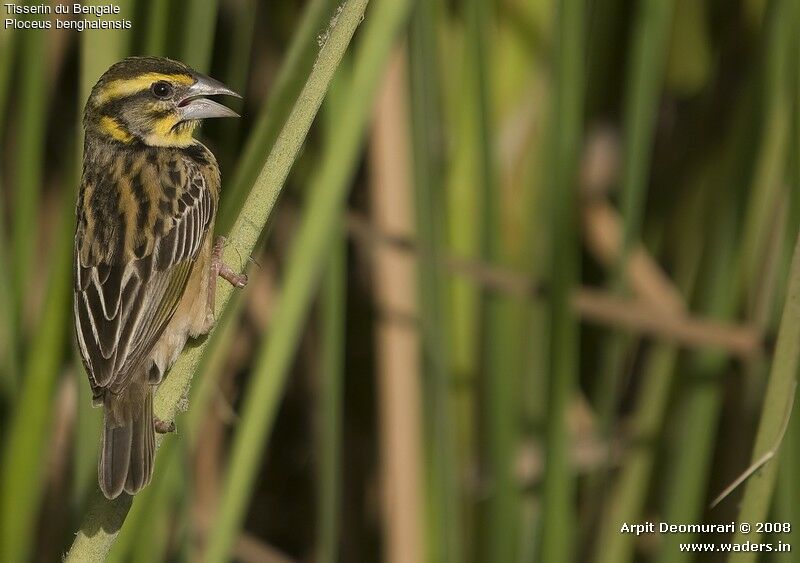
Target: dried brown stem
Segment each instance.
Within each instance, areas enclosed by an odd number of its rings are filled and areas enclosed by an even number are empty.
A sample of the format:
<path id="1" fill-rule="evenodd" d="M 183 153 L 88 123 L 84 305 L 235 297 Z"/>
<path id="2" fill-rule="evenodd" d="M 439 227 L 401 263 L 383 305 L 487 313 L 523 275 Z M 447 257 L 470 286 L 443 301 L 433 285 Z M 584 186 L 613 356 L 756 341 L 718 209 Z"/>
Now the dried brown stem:
<path id="1" fill-rule="evenodd" d="M 747 325 L 734 325 L 696 317 L 686 313 L 679 296 L 673 293 L 667 280 L 656 281 L 650 266 L 644 266 L 647 291 L 653 300 L 621 298 L 600 290 L 584 287 L 578 289 L 572 299 L 573 306 L 584 320 L 640 333 L 685 346 L 697 348 L 716 347 L 746 359 L 762 352 L 761 332 Z M 543 288 L 526 276 L 501 268 L 474 261 L 448 257 L 442 267 L 450 272 L 467 277 L 486 288 L 526 298 L 539 298 L 544 292 Z M 354 240 L 369 250 L 375 250 L 377 245 L 393 247 L 397 252 L 416 254 L 421 251 L 410 238 L 382 232 L 352 212 L 347 219 L 348 230 Z"/>
<path id="2" fill-rule="evenodd" d="M 378 318 L 376 325 L 376 354 L 380 409 L 381 478 L 384 516 L 383 520 L 386 561 L 395 562 L 424 560 L 423 527 L 418 516 L 424 512 L 424 502 L 420 495 L 423 469 L 422 430 L 420 426 L 421 400 L 419 365 L 419 336 L 415 326 L 403 322 L 402 317 L 417 316 L 416 289 L 416 270 L 413 257 L 391 251 L 391 246 L 383 245 L 373 254 L 373 267 L 375 299 L 381 309 L 389 313 Z M 397 234 L 413 232 L 414 221 L 410 169 L 408 118 L 405 50 L 400 46 L 392 57 L 376 100 L 370 149 L 371 175 L 370 189 L 372 218 L 380 231 Z"/>

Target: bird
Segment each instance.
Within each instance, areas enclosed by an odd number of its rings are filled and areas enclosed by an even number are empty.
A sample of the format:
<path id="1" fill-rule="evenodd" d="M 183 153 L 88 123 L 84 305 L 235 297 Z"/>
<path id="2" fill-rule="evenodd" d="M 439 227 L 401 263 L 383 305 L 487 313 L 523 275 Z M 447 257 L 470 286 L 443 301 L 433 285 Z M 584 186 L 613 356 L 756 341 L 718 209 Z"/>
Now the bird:
<path id="1" fill-rule="evenodd" d="M 155 432 L 172 432 L 175 426 L 153 417 L 153 393 L 188 341 L 208 333 L 214 325 L 214 297 L 218 276 L 239 288 L 248 281 L 221 260 L 225 238 L 212 239 L 221 186 L 221 174 L 213 153 L 193 136 L 199 124 L 205 118 L 239 117 L 233 110 L 206 97 L 215 95 L 240 96 L 223 84 L 178 61 L 157 57 L 128 57 L 112 65 L 94 85 L 85 106 L 83 119 L 84 137 L 83 165 L 77 202 L 73 269 L 74 321 L 79 351 L 90 382 L 94 406 L 103 406 L 104 420 L 98 465 L 98 484 L 104 496 L 112 500 L 124 492 L 134 495 L 151 481 L 154 464 Z"/>

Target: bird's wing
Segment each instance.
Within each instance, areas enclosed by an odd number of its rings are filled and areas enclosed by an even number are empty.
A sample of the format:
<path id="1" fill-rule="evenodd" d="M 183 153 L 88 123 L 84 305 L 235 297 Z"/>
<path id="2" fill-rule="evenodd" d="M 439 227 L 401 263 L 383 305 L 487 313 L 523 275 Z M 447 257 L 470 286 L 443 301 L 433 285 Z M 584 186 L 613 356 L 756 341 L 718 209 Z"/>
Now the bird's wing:
<path id="1" fill-rule="evenodd" d="M 113 224 L 101 229 L 80 206 L 88 206 L 88 201 L 79 201 L 79 222 L 75 240 L 74 311 L 78 343 L 94 391 L 109 389 L 116 394 L 126 387 L 133 373 L 140 368 L 173 315 L 185 289 L 190 273 L 213 219 L 215 203 L 201 171 L 190 162 L 173 163 L 171 178 L 182 185 L 165 188 L 150 193 L 161 194 L 145 203 L 144 219 L 141 208 L 149 190 L 140 184 L 148 181 L 145 174 L 136 175 L 127 190 L 121 186 L 101 186 L 102 182 L 109 182 L 111 174 L 99 174 L 83 183 L 94 181 L 96 185 L 84 185 L 84 194 L 93 195 L 109 187 L 123 194 L 130 191 L 139 208 L 128 214 L 122 211 L 112 220 Z M 134 230 L 131 221 L 139 221 Z M 150 213 L 158 205 L 159 212 Z M 126 244 L 118 240 L 135 241 Z"/>

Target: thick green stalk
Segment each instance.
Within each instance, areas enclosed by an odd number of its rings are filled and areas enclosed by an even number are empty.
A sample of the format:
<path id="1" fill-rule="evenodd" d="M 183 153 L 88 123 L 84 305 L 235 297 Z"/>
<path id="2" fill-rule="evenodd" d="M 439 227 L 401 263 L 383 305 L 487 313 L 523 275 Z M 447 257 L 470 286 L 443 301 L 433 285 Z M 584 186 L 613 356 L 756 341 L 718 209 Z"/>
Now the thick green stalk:
<path id="1" fill-rule="evenodd" d="M 262 230 L 273 210 L 285 180 L 322 102 L 329 83 L 364 13 L 367 0 L 348 0 L 322 49 L 301 93 L 280 134 L 233 227 L 223 258 L 228 264 L 237 264 L 241 256 L 248 256 L 254 249 Z M 109 503 L 97 489 L 91 502 L 85 519 L 67 556 L 67 561 L 100 561 L 108 553 L 130 509 L 131 499 L 126 494 Z M 154 404 L 155 415 L 166 421 L 173 420 L 180 409 L 206 345 L 201 343 L 184 351 L 160 388 Z M 218 319 L 226 307 L 234 289 L 226 284 L 218 284 L 216 311 Z"/>
<path id="2" fill-rule="evenodd" d="M 379 78 L 390 49 L 404 21 L 410 3 L 382 0 L 377 2 L 367 16 L 367 23 L 355 59 L 351 87 L 333 128 L 339 132 L 336 144 L 325 154 L 311 185 L 306 209 L 289 256 L 280 299 L 271 324 L 277 328 L 269 333 L 256 360 L 250 384 L 246 391 L 241 421 L 234 440 L 217 519 L 212 528 L 205 559 L 211 563 L 226 560 L 237 530 L 241 524 L 261 457 L 289 372 L 290 366 L 330 243 L 338 225 L 363 139 L 365 126 Z M 367 3 L 362 0 L 346 6 L 338 15 L 326 44 L 331 42 L 338 27 L 351 18 L 359 18 Z"/>
<path id="3" fill-rule="evenodd" d="M 189 410 L 180 418 L 180 425 L 189 437 L 190 449 L 194 447 L 202 437 L 200 433 L 203 421 L 208 413 L 208 408 L 219 389 L 219 378 L 226 368 L 225 362 L 228 357 L 231 346 L 237 334 L 238 321 L 248 299 L 249 288 L 233 294 L 221 318 L 218 317 L 214 330 L 210 336 L 198 367 L 198 373 L 202 375 L 191 389 Z"/>
<path id="4" fill-rule="evenodd" d="M 583 127 L 584 73 L 584 37 L 585 23 L 584 6 L 582 0 L 566 0 L 558 4 L 557 13 L 555 64 L 554 120 L 551 127 L 552 144 L 549 150 L 552 162 L 549 191 L 551 226 L 550 287 L 552 291 L 550 304 L 551 358 L 546 440 L 546 463 L 543 488 L 543 525 L 540 557 L 542 561 L 570 561 L 574 558 L 575 490 L 575 481 L 568 453 L 571 440 L 567 424 L 568 410 L 577 388 L 578 364 L 578 325 L 570 301 L 573 289 L 579 281 L 579 253 L 577 205 L 577 177 L 578 149 Z"/>

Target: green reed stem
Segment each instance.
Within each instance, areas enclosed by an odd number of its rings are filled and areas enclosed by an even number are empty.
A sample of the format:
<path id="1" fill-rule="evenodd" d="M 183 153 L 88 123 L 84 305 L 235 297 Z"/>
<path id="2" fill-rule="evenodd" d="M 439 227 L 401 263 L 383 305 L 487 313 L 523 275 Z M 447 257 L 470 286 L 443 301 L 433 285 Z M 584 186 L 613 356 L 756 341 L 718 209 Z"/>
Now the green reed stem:
<path id="1" fill-rule="evenodd" d="M 624 129 L 626 151 L 622 173 L 622 191 L 621 204 L 624 223 L 623 248 L 621 264 L 625 263 L 632 244 L 641 239 L 641 227 L 657 117 L 667 55 L 673 0 L 653 0 L 639 4 L 630 53 L 631 59 L 626 83 Z"/>
<path id="2" fill-rule="evenodd" d="M 484 426 L 484 462 L 491 489 L 486 508 L 485 526 L 481 530 L 483 557 L 489 561 L 510 561 L 516 558 L 518 528 L 516 493 L 518 487 L 513 471 L 513 457 L 519 437 L 516 432 L 519 413 L 515 406 L 516 388 L 518 371 L 516 351 L 518 340 L 513 333 L 513 300 L 496 292 L 484 292 L 482 296 L 482 315 L 484 319 L 482 354 L 481 394 L 485 397 Z M 482 0 L 469 0 L 466 4 L 466 59 L 470 65 L 469 80 L 463 93 L 469 97 L 476 130 L 473 151 L 482 220 L 480 231 L 480 256 L 486 263 L 501 264 L 506 257 L 502 201 L 502 195 L 497 182 L 492 143 L 494 139 L 491 122 L 491 79 L 488 65 L 493 3 Z"/>
<path id="3" fill-rule="evenodd" d="M 729 359 L 729 354 L 714 350 L 704 350 L 689 357 L 685 372 L 686 382 L 681 390 L 681 401 L 674 416 L 681 422 L 676 441 L 679 446 L 670 461 L 663 483 L 663 522 L 699 522 L 702 516 L 708 484 L 709 471 L 722 403 L 722 376 Z M 699 277 L 699 311 L 708 317 L 725 321 L 734 318 L 737 302 L 730 273 L 736 258 L 734 201 L 729 195 L 728 175 L 724 174 L 715 179 L 715 192 L 711 208 L 715 210 L 714 225 Z M 680 551 L 678 543 L 695 540 L 683 534 L 665 534 L 656 560 L 663 563 L 689 560 L 691 554 Z"/>
<path id="4" fill-rule="evenodd" d="M 46 59 L 45 55 L 47 35 L 39 32 L 19 33 L 20 49 L 21 77 L 18 102 L 19 108 L 18 142 L 16 148 L 15 168 L 14 205 L 12 220 L 12 238 L 14 286 L 18 317 L 14 322 L 21 323 L 26 317 L 24 310 L 36 248 L 38 231 L 30 227 L 38 224 L 39 205 L 44 171 L 44 146 L 47 114 Z"/>
<path id="5" fill-rule="evenodd" d="M 636 536 L 619 533 L 622 522 L 637 522 L 643 519 L 642 514 L 653 475 L 658 443 L 663 427 L 678 358 L 679 349 L 672 344 L 660 343 L 648 352 L 642 372 L 642 388 L 633 417 L 631 447 L 624 457 L 620 473 L 608 498 L 608 504 L 601 521 L 595 560 L 599 563 L 614 563 L 632 560 Z M 703 253 L 703 245 L 693 243 L 700 237 L 699 226 L 703 224 L 701 214 L 708 211 L 708 206 L 695 205 L 680 223 L 682 236 L 676 274 L 677 282 L 682 294 L 688 297 L 692 294 Z M 702 178 L 694 187 L 697 194 L 704 194 Z"/>
<path id="6" fill-rule="evenodd" d="M 464 539 L 459 513 L 459 485 L 450 392 L 449 338 L 445 321 L 446 301 L 444 281 L 438 266 L 443 253 L 444 229 L 441 219 L 444 213 L 443 179 L 445 150 L 443 140 L 439 57 L 437 53 L 437 28 L 442 18 L 440 1 L 416 2 L 409 32 L 410 96 L 413 170 L 417 231 L 422 251 L 418 259 L 418 266 L 421 355 L 427 451 L 428 529 L 425 540 L 430 560 L 450 563 L 463 560 L 462 543 Z"/>
<path id="7" fill-rule="evenodd" d="M 183 46 L 181 60 L 193 68 L 204 73 L 209 72 L 212 60 L 218 10 L 218 0 L 205 0 L 201 2 L 195 1 L 184 3 L 182 11 Z"/>
<path id="8" fill-rule="evenodd" d="M 9 243 L 6 220 L 6 205 L 0 197 L 0 312 L 0 373 L 0 393 L 10 401 L 17 392 L 19 341 L 19 328 L 17 320 L 17 305 L 15 301 L 14 282 L 10 268 Z M 4 138 L 6 116 L 10 115 L 6 108 L 10 92 L 9 86 L 12 78 L 16 52 L 16 41 L 14 31 L 3 26 L 0 29 L 0 140 Z M 0 159 L 0 193 L 3 193 L 3 164 Z"/>
<path id="9" fill-rule="evenodd" d="M 630 250 L 635 243 L 642 240 L 642 226 L 656 124 L 669 46 L 669 37 L 673 0 L 655 0 L 638 4 L 631 43 L 630 56 L 625 87 L 624 124 L 625 155 L 623 163 L 621 183 L 621 208 L 623 220 L 623 238 L 619 261 L 612 277 L 611 286 L 618 290 L 625 290 L 624 272 Z M 597 403 L 602 433 L 606 438 L 612 430 L 614 410 L 618 401 L 619 379 L 625 368 L 625 359 L 631 344 L 630 338 L 617 334 L 611 334 L 606 338 L 601 385 L 598 392 Z"/>
<path id="10" fill-rule="evenodd" d="M 320 377 L 319 394 L 320 423 L 319 434 L 320 460 L 319 475 L 317 560 L 321 563 L 335 563 L 338 559 L 339 534 L 341 514 L 340 497 L 341 486 L 342 410 L 345 344 L 346 290 L 347 275 L 346 266 L 346 242 L 341 227 L 332 249 L 323 284 L 321 309 L 322 321 L 322 347 L 318 372 Z"/>
<path id="11" fill-rule="evenodd" d="M 165 56 L 167 49 L 167 42 L 169 31 L 169 25 L 170 5 L 172 0 L 153 0 L 148 4 L 147 21 L 144 43 L 144 55 L 159 56 Z"/>
<path id="12" fill-rule="evenodd" d="M 544 561 L 570 561 L 575 553 L 575 481 L 568 452 L 571 439 L 567 424 L 568 410 L 577 388 L 578 361 L 578 325 L 569 299 L 579 279 L 577 204 L 577 168 L 579 147 L 583 126 L 584 74 L 584 41 L 585 19 L 583 1 L 567 0 L 559 4 L 556 15 L 554 118 L 551 129 L 552 141 L 549 152 L 553 161 L 549 185 L 551 228 L 550 285 L 552 292 L 550 304 L 551 357 L 546 439 L 546 463 L 543 488 L 542 540 L 540 558 Z"/>
<path id="13" fill-rule="evenodd" d="M 45 455 L 52 415 L 52 399 L 63 356 L 65 342 L 68 334 L 69 305 L 71 294 L 71 247 L 73 227 L 73 206 L 65 204 L 61 215 L 52 259 L 43 311 L 35 336 L 31 341 L 19 394 L 9 424 L 2 453 L 2 479 L 0 487 L 0 544 L 3 548 L 2 561 L 10 563 L 29 561 L 40 504 L 46 480 Z"/>

